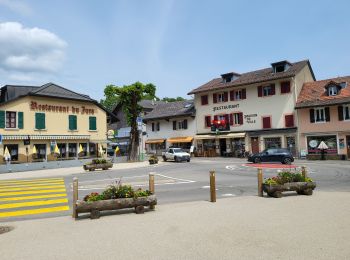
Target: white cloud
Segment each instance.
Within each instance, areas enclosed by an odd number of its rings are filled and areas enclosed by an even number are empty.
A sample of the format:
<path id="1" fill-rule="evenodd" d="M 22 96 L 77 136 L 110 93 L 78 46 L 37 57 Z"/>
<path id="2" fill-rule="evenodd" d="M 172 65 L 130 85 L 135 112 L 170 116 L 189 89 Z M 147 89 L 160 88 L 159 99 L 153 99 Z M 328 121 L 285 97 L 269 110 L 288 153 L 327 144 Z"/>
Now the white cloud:
<path id="1" fill-rule="evenodd" d="M 58 71 L 61 67 L 65 59 L 65 50 L 67 46 L 67 43 L 56 35 L 46 30 L 34 27 L 35 28 L 26 28 L 22 26 L 22 24 L 15 22 L 7 22 L 3 23 L 0 23 L 0 69 L 16 75 L 22 75 L 21 77 L 26 78 L 25 74 L 40 73 L 53 73 Z"/>
<path id="2" fill-rule="evenodd" d="M 19 13 L 23 15 L 29 15 L 33 13 L 32 9 L 26 4 L 22 2 L 13 0 L 0 0 L 0 5 L 6 6 L 6 7 L 15 12 Z"/>

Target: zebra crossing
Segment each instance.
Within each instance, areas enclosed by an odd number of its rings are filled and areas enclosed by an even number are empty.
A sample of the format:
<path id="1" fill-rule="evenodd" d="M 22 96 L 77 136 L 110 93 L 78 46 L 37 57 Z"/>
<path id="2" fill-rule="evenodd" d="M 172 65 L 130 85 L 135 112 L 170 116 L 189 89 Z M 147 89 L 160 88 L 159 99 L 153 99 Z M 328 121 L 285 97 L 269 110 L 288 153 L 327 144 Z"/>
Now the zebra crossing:
<path id="1" fill-rule="evenodd" d="M 46 178 L 44 179 L 12 180 L 0 181 L 0 221 L 5 221 L 14 217 L 23 217 L 53 213 L 65 212 L 69 212 L 68 200 L 65 186 L 63 178 Z"/>

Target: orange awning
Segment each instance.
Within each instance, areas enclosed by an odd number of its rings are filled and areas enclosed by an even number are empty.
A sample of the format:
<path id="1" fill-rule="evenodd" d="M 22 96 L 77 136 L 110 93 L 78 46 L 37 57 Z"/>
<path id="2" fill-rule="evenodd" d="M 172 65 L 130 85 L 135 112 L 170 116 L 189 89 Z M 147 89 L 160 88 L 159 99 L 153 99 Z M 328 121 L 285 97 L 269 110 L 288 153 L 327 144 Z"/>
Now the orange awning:
<path id="1" fill-rule="evenodd" d="M 149 139 L 144 143 L 149 144 L 153 144 L 162 143 L 166 140 L 164 139 Z"/>
<path id="2" fill-rule="evenodd" d="M 192 141 L 193 139 L 193 137 L 176 137 L 172 138 L 168 138 L 167 141 L 170 143 L 188 143 Z"/>

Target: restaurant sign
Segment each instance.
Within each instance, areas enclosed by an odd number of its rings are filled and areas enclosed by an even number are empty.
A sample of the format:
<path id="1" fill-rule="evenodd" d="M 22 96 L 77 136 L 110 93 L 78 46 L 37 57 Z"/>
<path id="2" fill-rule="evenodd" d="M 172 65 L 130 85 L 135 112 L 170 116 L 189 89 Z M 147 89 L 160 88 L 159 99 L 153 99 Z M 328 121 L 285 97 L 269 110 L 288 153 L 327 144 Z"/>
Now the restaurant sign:
<path id="1" fill-rule="evenodd" d="M 233 105 L 225 105 L 213 107 L 213 112 L 220 110 L 228 109 L 232 109 L 239 108 L 239 104 L 235 104 Z"/>
<path id="2" fill-rule="evenodd" d="M 85 107 L 86 106 L 67 106 L 57 105 L 39 104 L 32 100 L 30 106 L 31 110 L 41 111 L 48 112 L 56 112 L 65 113 L 84 114 L 92 115 L 95 113 L 94 109 Z"/>

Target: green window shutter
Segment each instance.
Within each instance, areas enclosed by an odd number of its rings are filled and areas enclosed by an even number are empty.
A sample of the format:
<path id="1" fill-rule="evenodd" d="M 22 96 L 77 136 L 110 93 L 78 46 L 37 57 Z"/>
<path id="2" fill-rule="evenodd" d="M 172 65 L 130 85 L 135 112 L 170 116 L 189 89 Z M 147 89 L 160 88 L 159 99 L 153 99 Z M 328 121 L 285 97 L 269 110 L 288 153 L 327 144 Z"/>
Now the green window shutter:
<path id="1" fill-rule="evenodd" d="M 75 115 L 69 115 L 69 130 L 77 130 L 77 116 Z"/>
<path id="2" fill-rule="evenodd" d="M 5 128 L 5 111 L 2 111 L 1 109 L 0 114 L 0 128 Z"/>
<path id="3" fill-rule="evenodd" d="M 45 129 L 45 113 L 36 113 L 35 116 L 35 128 L 38 129 Z"/>
<path id="4" fill-rule="evenodd" d="M 96 117 L 89 117 L 89 130 L 97 130 L 96 119 Z"/>
<path id="5" fill-rule="evenodd" d="M 18 127 L 19 129 L 23 129 L 24 128 L 23 123 L 23 112 L 18 112 Z"/>

